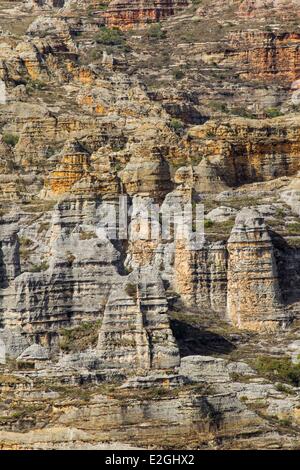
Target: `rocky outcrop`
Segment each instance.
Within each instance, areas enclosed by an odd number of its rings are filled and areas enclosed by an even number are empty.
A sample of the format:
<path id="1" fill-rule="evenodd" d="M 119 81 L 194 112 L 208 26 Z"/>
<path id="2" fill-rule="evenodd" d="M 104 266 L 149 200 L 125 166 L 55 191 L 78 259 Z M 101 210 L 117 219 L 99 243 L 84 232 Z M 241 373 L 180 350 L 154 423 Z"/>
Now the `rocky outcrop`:
<path id="1" fill-rule="evenodd" d="M 25 349 L 22 353 L 18 358 L 18 360 L 23 361 L 33 361 L 31 362 L 40 361 L 45 361 L 49 359 L 49 351 L 45 348 L 37 344 L 32 344 L 32 345 Z"/>
<path id="2" fill-rule="evenodd" d="M 35 37 L 35 29 L 28 33 L 28 37 L 19 43 L 13 39 L 9 38 L 2 42 L 2 54 L 0 64 L 0 77 L 6 84 L 17 83 L 24 83 L 24 76 L 29 80 L 38 80 L 43 83 L 55 76 L 57 80 L 63 80 L 67 78 L 67 73 L 71 63 L 77 60 L 77 55 L 76 47 L 73 42 L 67 26 L 65 22 L 59 20 L 55 22 L 50 20 L 42 22 L 41 20 L 36 22 L 36 27 L 40 31 L 50 29 L 52 34 L 42 39 Z M 60 61 L 63 56 L 65 58 L 65 62 Z"/>
<path id="3" fill-rule="evenodd" d="M 238 214 L 235 225 L 227 244 L 229 256 L 228 263 L 228 279 L 227 314 L 233 323 L 242 328 L 254 330 L 272 330 L 289 321 L 284 312 L 279 284 L 275 257 L 271 239 L 263 220 L 257 211 L 245 209 Z"/>
<path id="4" fill-rule="evenodd" d="M 51 341 L 50 331 L 56 331 L 64 325 L 81 322 L 84 318 L 95 319 L 102 315 L 112 285 L 120 282 L 117 267 L 119 255 L 111 243 L 104 235 L 99 239 L 95 232 L 95 223 L 97 207 L 95 199 L 87 200 L 80 196 L 71 196 L 58 204 L 51 223 L 49 246 L 45 254 L 32 265 L 28 271 L 21 274 L 16 261 L 10 269 L 8 262 L 9 258 L 4 257 L 6 273 L 12 272 L 7 289 L 2 291 L 3 298 L 1 304 L 4 326 L 11 326 L 22 325 L 25 331 L 29 333 L 35 332 L 47 340 Z M 10 250 L 9 256 L 19 256 L 19 246 L 15 240 L 16 251 Z M 17 276 L 11 276 L 18 268 Z"/>
<path id="5" fill-rule="evenodd" d="M 211 121 L 202 126 L 193 127 L 189 132 L 189 150 L 195 159 L 200 155 L 204 157 L 199 165 L 208 165 L 213 168 L 213 175 L 210 179 L 212 187 L 217 184 L 220 189 L 220 181 L 230 186 L 234 186 L 257 181 L 268 181 L 278 177 L 295 175 L 299 169 L 298 116 L 287 118 L 283 117 L 276 119 L 259 121 L 252 119 L 233 118 L 225 121 Z M 203 178 L 200 171 L 200 187 L 206 188 L 203 184 Z"/>
<path id="6" fill-rule="evenodd" d="M 189 5 L 188 0 L 162 0 L 156 1 L 134 0 L 113 0 L 109 5 L 108 9 L 103 15 L 109 27 L 118 27 L 122 29 L 128 29 L 138 25 L 143 25 L 163 20 L 181 10 Z"/>
<path id="7" fill-rule="evenodd" d="M 18 231 L 18 217 L 16 214 L 8 217 L 0 217 L 0 289 L 4 288 L 20 274 L 19 240 L 17 235 Z"/>
<path id="8" fill-rule="evenodd" d="M 295 26 L 296 8 L 283 1 L 223 2 L 219 0 L 185 1 L 32 0 L 0 3 L 0 129 L 0 391 L 1 395 L 0 448 L 29 449 L 101 448 L 111 446 L 175 449 L 299 448 L 299 370 L 295 370 L 299 348 L 298 318 L 300 309 L 299 180 L 300 131 L 299 106 L 299 35 Z"/>
<path id="9" fill-rule="evenodd" d="M 126 166 L 119 174 L 125 190 L 130 196 L 136 196 L 136 195 L 145 197 L 149 196 L 158 201 L 162 201 L 164 197 L 170 190 L 172 186 L 169 167 L 160 148 L 154 148 L 149 151 L 141 149 L 134 155 Z"/>
<path id="10" fill-rule="evenodd" d="M 300 56 L 299 52 L 300 36 L 298 33 L 286 33 L 247 31 L 248 32 L 233 33 L 228 37 L 230 50 L 226 52 L 225 60 L 221 64 L 226 65 L 234 63 L 238 64 L 240 77 L 250 80 L 263 80 L 270 81 L 275 79 L 284 81 L 290 83 L 299 78 L 300 70 Z"/>
<path id="11" fill-rule="evenodd" d="M 69 191 L 75 183 L 82 179 L 86 175 L 88 174 L 90 167 L 90 157 L 88 153 L 77 141 L 66 144 L 62 153 L 61 162 L 56 170 L 51 173 L 49 179 L 49 187 L 52 193 L 57 194 L 62 194 Z"/>
<path id="12" fill-rule="evenodd" d="M 100 359 L 103 363 L 105 367 L 111 368 L 122 367 L 134 367 L 140 369 L 150 369 L 150 350 L 148 340 L 147 333 L 144 327 L 143 317 L 137 299 L 133 297 L 137 295 L 137 287 L 132 284 L 132 291 L 131 296 L 127 293 L 125 289 L 121 289 L 111 294 L 105 309 L 103 321 L 99 336 L 98 348 Z"/>
<path id="13" fill-rule="evenodd" d="M 239 8 L 240 15 L 253 16 L 260 15 L 265 16 L 270 15 L 270 10 L 273 13 L 280 13 L 286 15 L 292 15 L 297 14 L 297 0 L 243 0 Z"/>
<path id="14" fill-rule="evenodd" d="M 175 291 L 179 293 L 187 306 L 192 306 L 196 305 L 200 308 L 211 309 L 216 312 L 223 312 L 226 307 L 227 287 L 227 253 L 225 244 L 221 242 L 207 244 L 201 249 L 193 250 L 184 243 L 178 242 L 175 247 L 174 264 L 175 277 L 174 281 L 175 287 Z"/>
<path id="15" fill-rule="evenodd" d="M 102 326 L 99 334 L 98 349 L 100 360 L 105 367 L 137 368 L 142 370 L 157 369 L 170 369 L 179 365 L 179 353 L 168 321 L 168 306 L 162 283 L 158 275 L 151 268 L 143 267 L 137 273 L 130 276 L 130 281 L 122 288 L 111 293 L 105 309 Z"/>
<path id="16" fill-rule="evenodd" d="M 293 178 L 289 185 L 281 192 L 280 196 L 283 201 L 290 206 L 295 214 L 300 215 L 300 172 L 298 172 L 295 178 Z"/>

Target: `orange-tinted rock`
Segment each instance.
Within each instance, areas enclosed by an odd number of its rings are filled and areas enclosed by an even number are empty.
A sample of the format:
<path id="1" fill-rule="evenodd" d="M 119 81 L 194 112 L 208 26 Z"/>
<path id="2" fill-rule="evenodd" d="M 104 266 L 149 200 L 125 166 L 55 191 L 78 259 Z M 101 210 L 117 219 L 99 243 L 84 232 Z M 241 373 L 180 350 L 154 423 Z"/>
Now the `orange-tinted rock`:
<path id="1" fill-rule="evenodd" d="M 279 33 L 251 31 L 232 33 L 229 38 L 229 46 L 231 50 L 226 53 L 225 63 L 230 63 L 234 62 L 238 65 L 241 78 L 251 79 L 270 80 L 275 78 L 291 82 L 299 78 L 300 70 L 300 33 Z"/>
<path id="2" fill-rule="evenodd" d="M 229 254 L 228 269 L 227 313 L 231 321 L 238 327 L 257 331 L 264 330 L 272 330 L 285 323 L 287 319 L 284 312 L 273 245 L 263 218 L 254 210 L 244 208 L 238 215 L 227 246 Z"/>
<path id="3" fill-rule="evenodd" d="M 134 155 L 126 166 L 120 173 L 120 177 L 124 186 L 124 190 L 131 196 L 137 195 L 147 197 L 151 197 L 157 200 L 162 200 L 172 187 L 172 184 L 170 180 L 170 173 L 168 164 L 164 158 L 159 147 L 155 147 L 150 150 L 142 148 Z"/>
<path id="4" fill-rule="evenodd" d="M 200 307 L 222 312 L 225 308 L 226 304 L 227 274 L 227 254 L 225 245 L 221 242 L 217 242 L 213 244 L 205 244 L 202 249 L 193 250 L 189 248 L 185 241 L 180 240 L 175 243 L 174 269 L 175 277 L 174 279 L 176 292 L 179 293 L 184 304 L 190 307 L 196 305 Z"/>
<path id="5" fill-rule="evenodd" d="M 57 169 L 51 173 L 49 180 L 49 184 L 51 191 L 55 194 L 62 194 L 69 191 L 73 185 L 85 176 L 89 171 L 89 164 L 90 156 L 82 147 L 78 142 L 73 142 L 66 145 L 63 151 L 63 155 L 62 160 Z"/>
<path id="6" fill-rule="evenodd" d="M 113 199 L 121 193 L 121 183 L 119 178 L 117 174 L 117 164 L 114 160 L 108 153 L 103 154 L 100 150 L 91 156 L 91 162 L 93 169 L 93 177 L 97 179 L 98 193 L 101 194 L 102 198 L 109 199 Z"/>
<path id="7" fill-rule="evenodd" d="M 222 183 L 233 186 L 251 182 L 268 181 L 278 177 L 295 175 L 300 169 L 299 164 L 299 121 L 297 116 L 291 116 L 291 118 L 283 117 L 261 120 L 236 118 L 220 121 L 210 121 L 202 126 L 195 126 L 189 130 L 188 148 L 192 155 L 204 157 L 193 173 L 198 173 L 198 180 L 195 186 L 199 191 L 215 190 L 215 183 L 219 189 Z"/>
<path id="8" fill-rule="evenodd" d="M 189 2 L 186 0 L 158 0 L 154 1 L 140 0 L 115 0 L 110 3 L 108 10 L 104 14 L 108 27 L 117 27 L 121 29 L 128 29 L 135 25 L 141 25 L 154 22 L 158 22 L 174 14 L 187 6 Z"/>

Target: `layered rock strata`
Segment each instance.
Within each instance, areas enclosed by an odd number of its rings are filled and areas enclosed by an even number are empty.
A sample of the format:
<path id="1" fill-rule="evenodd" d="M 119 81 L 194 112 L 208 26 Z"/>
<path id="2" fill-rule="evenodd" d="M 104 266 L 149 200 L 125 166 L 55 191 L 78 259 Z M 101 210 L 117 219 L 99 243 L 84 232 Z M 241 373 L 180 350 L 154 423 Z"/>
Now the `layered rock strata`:
<path id="1" fill-rule="evenodd" d="M 279 13 L 287 15 L 294 15 L 297 10 L 298 5 L 296 0 L 243 0 L 239 8 L 240 14 L 250 16 L 260 15 L 265 16 L 269 15 L 271 10 L 274 13 Z"/>
<path id="2" fill-rule="evenodd" d="M 200 163 L 202 169 L 203 162 L 211 168 L 211 186 L 217 184 L 220 188 L 220 181 L 230 186 L 234 186 L 257 181 L 269 181 L 278 177 L 295 175 L 299 169 L 298 152 L 299 154 L 298 117 L 294 117 L 273 119 L 258 121 L 252 119 L 232 118 L 227 121 L 212 120 L 204 125 L 194 127 L 189 130 L 188 145 L 190 154 L 196 162 L 199 155 L 205 157 Z M 200 178 L 201 188 L 203 184 Z M 197 181 L 194 185 L 197 189 Z"/>
<path id="3" fill-rule="evenodd" d="M 109 5 L 108 9 L 103 15 L 109 27 L 118 27 L 122 29 L 128 29 L 138 25 L 143 25 L 163 20 L 181 10 L 189 5 L 188 0 L 162 0 L 156 1 L 134 0 L 113 0 Z"/>
<path id="4" fill-rule="evenodd" d="M 284 324 L 289 321 L 285 316 L 283 307 L 273 246 L 271 239 L 263 220 L 256 211 L 244 209 L 238 216 L 227 245 L 229 254 L 228 273 L 227 313 L 232 322 L 242 328 L 255 330 L 272 329 L 277 328 L 280 324 Z"/>
<path id="5" fill-rule="evenodd" d="M 228 39 L 229 49 L 226 53 L 225 60 L 221 62 L 224 65 L 232 63 L 239 64 L 239 73 L 242 78 L 253 80 L 263 80 L 270 81 L 275 79 L 284 81 L 290 83 L 299 78 L 300 70 L 300 56 L 299 52 L 300 36 L 298 33 L 286 33 L 247 31 L 248 32 L 232 33 Z"/>
<path id="6" fill-rule="evenodd" d="M 169 369 L 179 365 L 179 353 L 170 327 L 167 313 L 168 307 L 163 286 L 158 274 L 153 273 L 152 269 L 148 269 L 144 267 L 136 275 L 131 276 L 133 283 L 129 283 L 123 288 L 112 292 L 107 303 L 104 314 L 102 326 L 99 334 L 98 349 L 101 361 L 105 367 L 137 368 L 145 370 L 154 369 Z"/>
<path id="7" fill-rule="evenodd" d="M 51 173 L 49 180 L 49 186 L 51 191 L 55 194 L 62 194 L 69 191 L 75 183 L 82 179 L 89 171 L 89 154 L 82 148 L 78 142 L 73 142 L 64 147 L 61 162 L 56 170 Z"/>

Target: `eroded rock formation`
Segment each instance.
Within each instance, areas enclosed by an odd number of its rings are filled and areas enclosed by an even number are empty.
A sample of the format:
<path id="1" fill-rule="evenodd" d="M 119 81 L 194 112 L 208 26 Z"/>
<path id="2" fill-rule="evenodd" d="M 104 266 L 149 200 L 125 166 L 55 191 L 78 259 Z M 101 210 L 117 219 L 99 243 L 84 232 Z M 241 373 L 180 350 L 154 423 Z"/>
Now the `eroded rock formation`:
<path id="1" fill-rule="evenodd" d="M 268 81 L 274 79 L 279 79 L 283 80 L 288 84 L 299 78 L 300 72 L 300 57 L 299 53 L 300 35 L 296 33 L 285 32 L 285 33 L 249 31 L 230 35 L 229 40 L 229 45 L 232 49 L 226 57 L 224 63 L 237 62 L 239 65 L 241 77 L 248 79 L 263 79 Z"/>
<path id="2" fill-rule="evenodd" d="M 227 311 L 231 320 L 240 327 L 257 330 L 270 329 L 276 328 L 281 324 L 286 322 L 282 302 L 275 257 L 271 239 L 263 220 L 258 212 L 245 209 L 237 216 L 234 227 L 228 242 L 229 259 L 228 264 L 228 286 Z"/>
<path id="3" fill-rule="evenodd" d="M 137 25 L 143 25 L 158 22 L 167 18 L 175 14 L 189 5 L 188 0 L 162 0 L 156 1 L 134 0 L 113 0 L 109 5 L 108 9 L 103 16 L 105 17 L 107 25 L 110 27 L 118 27 L 122 29 L 126 29 L 131 28 Z"/>
<path id="4" fill-rule="evenodd" d="M 0 448 L 102 448 L 104 442 L 111 446 L 179 448 L 299 448 L 299 373 L 298 369 L 300 293 L 299 79 L 299 35 L 293 21 L 297 13 L 292 2 L 279 2 L 163 1 L 52 1 L 0 2 L 0 173 Z"/>
<path id="5" fill-rule="evenodd" d="M 154 274 L 152 270 L 144 267 L 138 270 L 134 284 L 129 282 L 124 288 L 112 292 L 107 302 L 102 325 L 99 335 L 98 348 L 101 360 L 105 367 L 137 368 L 142 370 L 157 369 L 171 369 L 179 364 L 179 354 L 169 323 L 167 314 L 168 306 L 163 286 L 158 274 Z"/>

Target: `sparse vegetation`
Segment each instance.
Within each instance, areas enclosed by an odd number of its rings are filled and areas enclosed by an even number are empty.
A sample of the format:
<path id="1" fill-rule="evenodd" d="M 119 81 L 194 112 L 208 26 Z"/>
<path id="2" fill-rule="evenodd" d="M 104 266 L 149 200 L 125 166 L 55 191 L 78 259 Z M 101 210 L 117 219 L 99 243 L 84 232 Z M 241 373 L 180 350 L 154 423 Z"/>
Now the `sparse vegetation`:
<path id="1" fill-rule="evenodd" d="M 106 27 L 102 27 L 96 37 L 96 42 L 103 45 L 112 46 L 120 46 L 124 44 L 124 39 L 123 35 L 119 30 L 114 28 L 112 29 Z"/>
<path id="2" fill-rule="evenodd" d="M 169 127 L 170 126 L 171 129 L 178 133 L 179 133 L 184 130 L 184 125 L 182 121 L 178 119 L 174 118 L 170 121 Z"/>
<path id="3" fill-rule="evenodd" d="M 173 75 L 174 79 L 179 80 L 183 79 L 185 75 L 183 71 L 181 69 L 177 69 L 173 71 Z"/>
<path id="4" fill-rule="evenodd" d="M 166 32 L 162 30 L 161 24 L 159 22 L 158 24 L 154 24 L 150 26 L 147 33 L 149 38 L 152 39 L 157 40 L 164 39 L 166 36 Z"/>
<path id="5" fill-rule="evenodd" d="M 19 141 L 19 136 L 15 134 L 9 133 L 4 133 L 2 137 L 3 141 L 4 142 L 8 145 L 12 147 L 15 147 Z"/>
<path id="6" fill-rule="evenodd" d="M 290 388 L 282 383 L 277 383 L 275 387 L 277 391 L 290 395 L 294 395 L 297 393 L 294 391 Z"/>
<path id="7" fill-rule="evenodd" d="M 206 229 L 210 228 L 214 226 L 214 222 L 213 221 L 209 219 L 205 219 L 204 222 L 204 228 Z"/>
<path id="8" fill-rule="evenodd" d="M 269 356 L 263 355 L 265 356 L 260 356 L 254 361 L 253 365 L 260 374 L 272 380 L 279 380 L 290 384 L 299 387 L 300 385 L 300 364 L 292 364 L 290 357 L 277 357 Z"/>
<path id="9" fill-rule="evenodd" d="M 266 110 L 265 113 L 268 118 L 275 118 L 283 115 L 283 114 L 279 109 L 275 108 L 270 108 Z"/>
<path id="10" fill-rule="evenodd" d="M 295 222 L 287 225 L 287 231 L 289 235 L 300 235 L 300 222 Z"/>
<path id="11" fill-rule="evenodd" d="M 35 91 L 39 91 L 44 90 L 47 86 L 47 84 L 39 80 L 28 79 L 26 83 L 26 89 L 28 93 L 31 93 Z"/>
<path id="12" fill-rule="evenodd" d="M 137 300 L 137 285 L 135 284 L 130 283 L 126 286 L 125 290 L 128 295 L 135 301 Z"/>
<path id="13" fill-rule="evenodd" d="M 17 363 L 17 369 L 20 370 L 31 370 L 35 368 L 34 362 L 30 361 L 22 361 L 18 360 Z"/>
<path id="14" fill-rule="evenodd" d="M 82 323 L 78 326 L 71 328 L 61 330 L 59 334 L 59 344 L 61 349 L 66 352 L 73 352 L 86 350 L 89 347 L 95 347 L 97 343 L 99 331 L 102 321 L 98 320 L 93 322 L 86 322 Z"/>
<path id="15" fill-rule="evenodd" d="M 48 270 L 49 266 L 49 264 L 45 261 L 44 261 L 39 264 L 33 264 L 30 268 L 30 272 L 35 273 L 43 272 Z"/>
<path id="16" fill-rule="evenodd" d="M 26 237 L 22 236 L 20 237 L 19 238 L 19 252 L 20 256 L 23 260 L 27 260 L 29 257 L 34 245 L 34 242 L 30 239 Z"/>
<path id="17" fill-rule="evenodd" d="M 81 231 L 80 234 L 80 240 L 88 240 L 96 238 L 96 236 L 95 232 L 87 231 Z"/>
<path id="18" fill-rule="evenodd" d="M 48 231 L 50 227 L 50 223 L 48 222 L 42 222 L 39 226 L 38 230 L 38 234 L 40 234 L 44 233 Z"/>

